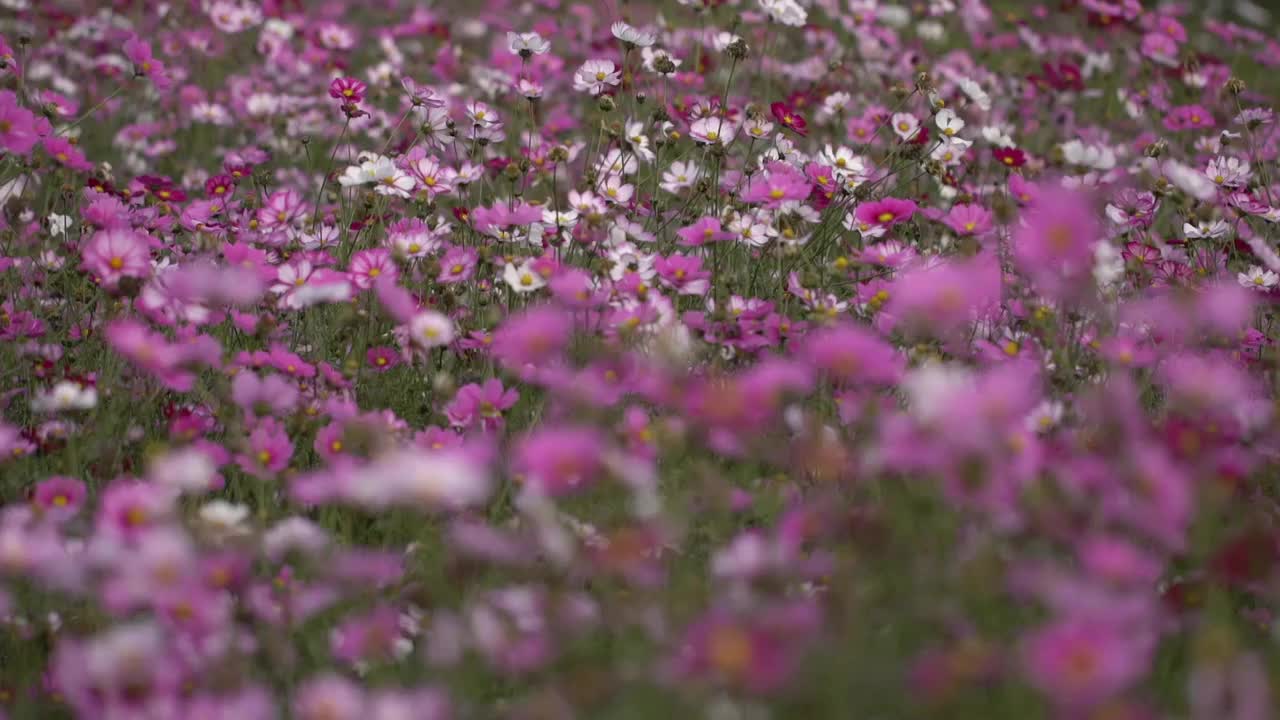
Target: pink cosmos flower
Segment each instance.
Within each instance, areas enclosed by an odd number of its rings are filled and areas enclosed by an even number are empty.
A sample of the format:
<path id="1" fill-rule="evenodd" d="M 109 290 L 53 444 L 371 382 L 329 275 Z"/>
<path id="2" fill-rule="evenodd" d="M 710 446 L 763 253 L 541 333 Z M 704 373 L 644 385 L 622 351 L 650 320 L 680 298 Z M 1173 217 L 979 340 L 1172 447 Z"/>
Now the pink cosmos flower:
<path id="1" fill-rule="evenodd" d="M 680 294 L 700 295 L 706 293 L 710 286 L 710 272 L 702 268 L 702 257 L 675 253 L 669 256 L 656 258 L 654 266 L 662 283 Z"/>
<path id="2" fill-rule="evenodd" d="M 408 173 L 417 182 L 417 188 L 431 198 L 452 192 L 453 188 L 453 171 L 434 157 L 423 157 L 409 164 Z"/>
<path id="3" fill-rule="evenodd" d="M 99 231 L 91 237 L 82 250 L 83 258 L 81 268 L 93 275 L 106 288 L 115 289 L 123 278 L 145 279 L 150 276 L 152 268 L 147 239 L 133 230 L 120 228 Z"/>
<path id="4" fill-rule="evenodd" d="M 552 497 L 571 494 L 595 482 L 603 466 L 602 455 L 605 448 L 604 437 L 597 431 L 586 427 L 570 426 L 552 426 L 532 431 L 519 439 L 513 452 L 513 466 L 524 484 L 536 487 L 539 492 Z"/>
<path id="5" fill-rule="evenodd" d="M 83 153 L 67 139 L 61 137 L 47 136 L 42 141 L 45 151 L 55 160 L 62 165 L 76 171 L 86 172 L 93 169 L 93 164 L 88 161 Z"/>
<path id="6" fill-rule="evenodd" d="M 19 104 L 17 97 L 12 91 L 0 91 L 0 147 L 7 152 L 22 155 L 29 154 L 39 138 L 35 128 L 35 116 Z"/>
<path id="7" fill-rule="evenodd" d="M 164 64 L 153 56 L 150 45 L 135 36 L 124 43 L 124 52 L 128 60 L 133 64 L 135 73 L 151 80 L 157 89 L 165 90 L 172 86 L 172 81 Z"/>
<path id="8" fill-rule="evenodd" d="M 305 199 L 302 194 L 294 190 L 278 190 L 269 196 L 264 206 L 257 211 L 256 218 L 258 225 L 258 229 L 265 233 L 269 233 L 287 228 L 299 221 L 306 208 Z"/>
<path id="9" fill-rule="evenodd" d="M 297 404 L 299 395 L 297 387 L 294 383 L 278 375 L 272 374 L 261 375 L 249 370 L 242 370 L 235 375 L 232 384 L 232 399 L 244 411 L 247 418 L 271 415 L 284 417 L 293 411 Z"/>
<path id="10" fill-rule="evenodd" d="M 366 717 L 366 700 L 364 690 L 354 682 L 334 673 L 314 675 L 302 683 L 294 694 L 292 706 L 293 716 L 302 720 L 359 720 Z"/>
<path id="11" fill-rule="evenodd" d="M 1078 295 L 1091 284 L 1095 245 L 1102 236 L 1096 212 L 1087 197 L 1077 192 L 1060 188 L 1046 188 L 1025 216 L 1025 222 L 1015 233 L 1013 241 L 1014 258 L 1018 265 L 1035 283 L 1038 290 L 1052 297 L 1066 298 Z"/>
<path id="12" fill-rule="evenodd" d="M 268 417 L 260 420 L 249 435 L 246 452 L 236 455 L 235 460 L 244 471 L 260 479 L 269 479 L 287 468 L 294 451 L 293 444 L 284 426 L 272 418 Z"/>
<path id="13" fill-rule="evenodd" d="M 500 429 L 503 425 L 502 413 L 514 405 L 520 396 L 516 389 L 506 389 L 500 380 L 495 378 L 487 381 L 482 385 L 471 383 L 460 388 L 452 401 L 444 410 L 453 427 L 466 428 L 478 425 L 485 430 L 490 431 Z"/>
<path id="14" fill-rule="evenodd" d="M 768 208 L 778 208 L 783 202 L 804 200 L 811 193 L 811 185 L 802 173 L 786 163 L 775 162 L 769 164 L 763 173 L 754 177 L 742 195 L 742 201 L 750 203 L 759 203 Z"/>
<path id="15" fill-rule="evenodd" d="M 870 329 L 850 323 L 842 323 L 833 327 L 812 331 L 803 339 L 800 353 L 813 368 L 827 373 L 833 378 L 844 382 L 882 384 L 894 383 L 900 376 L 906 363 L 897 351 L 878 337 Z"/>
<path id="16" fill-rule="evenodd" d="M 698 246 L 708 243 L 732 239 L 734 234 L 723 230 L 719 218 L 707 216 L 698 220 L 693 224 L 677 230 L 677 234 L 681 239 L 680 244 L 686 246 Z"/>
<path id="17" fill-rule="evenodd" d="M 1213 128 L 1216 124 L 1213 114 L 1205 108 L 1199 105 L 1187 105 L 1174 108 L 1166 115 L 1163 121 L 1165 128 L 1172 131 L 1193 130 L 1201 130 Z"/>
<path id="18" fill-rule="evenodd" d="M 151 529 L 164 523 L 171 516 L 174 506 L 175 494 L 170 488 L 156 484 L 120 479 L 112 482 L 101 494 L 95 522 L 98 529 L 108 536 L 131 540 L 137 539 Z"/>
<path id="19" fill-rule="evenodd" d="M 472 276 L 479 260 L 479 253 L 473 248 L 462 246 L 453 246 L 448 249 L 440 261 L 440 272 L 436 279 L 439 283 L 452 284 L 468 281 Z"/>
<path id="20" fill-rule="evenodd" d="M 956 233 L 963 236 L 972 235 L 982 236 L 992 228 L 992 214 L 982 206 L 974 204 L 959 204 L 951 208 L 943 222 Z"/>
<path id="21" fill-rule="evenodd" d="M 51 518 L 56 522 L 62 522 L 74 516 L 81 509 L 87 493 L 85 484 L 78 479 L 62 476 L 51 476 L 37 483 L 33 496 L 33 502 L 46 516 Z"/>
<path id="22" fill-rule="evenodd" d="M 106 327 L 104 335 L 109 345 L 116 351 L 140 367 L 156 376 L 166 387 L 182 392 L 189 390 L 195 381 L 194 373 L 184 367 L 189 359 L 179 345 L 169 343 L 163 335 L 152 331 L 140 322 L 125 319 L 113 321 Z"/>
<path id="23" fill-rule="evenodd" d="M 367 85 L 359 80 L 351 77 L 340 77 L 333 80 L 329 86 L 329 96 L 345 103 L 351 103 L 360 104 L 364 99 Z"/>
<path id="24" fill-rule="evenodd" d="M 349 276 L 356 286 L 363 289 L 369 289 L 380 277 L 387 277 L 391 282 L 397 278 L 399 270 L 391 256 L 391 252 L 384 248 L 372 248 L 357 252 L 352 257 L 348 271 Z"/>
<path id="25" fill-rule="evenodd" d="M 1052 622 L 1027 638 L 1023 647 L 1024 669 L 1031 683 L 1064 708 L 1080 711 L 1093 707 L 1121 693 L 1138 680 L 1144 674 L 1155 640 L 1138 629 L 1126 629 L 1093 617 L 1068 618 Z"/>
<path id="26" fill-rule="evenodd" d="M 366 361 L 369 367 L 379 372 L 384 372 L 391 369 L 399 364 L 399 356 L 393 348 L 385 346 L 377 346 L 369 349 L 366 353 Z"/>
<path id="27" fill-rule="evenodd" d="M 910 220 L 917 209 L 917 205 L 913 201 L 895 198 L 885 198 L 881 200 L 866 202 L 859 205 L 854 213 L 856 218 L 864 227 L 882 226 L 889 227 Z"/>
<path id="28" fill-rule="evenodd" d="M 905 270 L 889 291 L 889 300 L 883 311 L 905 330 L 921 332 L 937 337 L 956 338 L 1000 301 L 1001 293 L 1001 275 L 998 261 L 991 252 L 983 252 L 968 260 L 949 260 L 932 265 L 920 266 Z"/>
<path id="29" fill-rule="evenodd" d="M 528 366 L 543 365 L 551 361 L 565 349 L 573 333 L 574 328 L 572 316 L 568 313 L 550 306 L 542 305 L 530 309 L 507 319 L 494 334 L 491 346 L 492 355 L 506 367 L 515 370 Z"/>
<path id="30" fill-rule="evenodd" d="M 767 607 L 748 616 L 741 616 L 724 609 L 713 609 L 686 630 L 681 645 L 682 650 L 670 670 L 683 678 L 690 675 L 744 689 L 753 693 L 768 693 L 783 687 L 800 666 L 804 645 L 813 639 L 820 628 L 821 615 L 815 603 L 807 600 Z"/>

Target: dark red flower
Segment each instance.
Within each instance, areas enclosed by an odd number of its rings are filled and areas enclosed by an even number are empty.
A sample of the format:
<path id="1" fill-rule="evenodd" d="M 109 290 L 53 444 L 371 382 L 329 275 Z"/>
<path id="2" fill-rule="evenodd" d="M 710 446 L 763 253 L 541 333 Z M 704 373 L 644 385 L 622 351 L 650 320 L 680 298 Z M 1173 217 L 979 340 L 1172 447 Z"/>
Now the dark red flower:
<path id="1" fill-rule="evenodd" d="M 225 197 L 231 194 L 234 189 L 235 181 L 230 175 L 218 175 L 208 179 L 205 184 L 205 193 L 210 197 Z"/>
<path id="2" fill-rule="evenodd" d="M 1008 167 L 1022 167 L 1026 162 L 1027 158 L 1025 153 L 1021 150 L 1017 148 L 995 148 L 994 155 L 999 162 Z"/>
<path id="3" fill-rule="evenodd" d="M 807 123 L 804 117 L 791 106 L 782 102 L 773 102 L 770 107 L 773 115 L 781 125 L 793 131 L 799 135 L 803 136 L 807 134 Z"/>

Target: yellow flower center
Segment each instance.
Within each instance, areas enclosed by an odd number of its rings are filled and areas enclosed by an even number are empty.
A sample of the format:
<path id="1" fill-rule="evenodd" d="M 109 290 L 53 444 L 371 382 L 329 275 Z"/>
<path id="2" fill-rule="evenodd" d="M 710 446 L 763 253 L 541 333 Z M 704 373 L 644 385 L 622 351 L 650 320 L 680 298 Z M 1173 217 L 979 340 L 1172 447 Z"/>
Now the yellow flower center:
<path id="1" fill-rule="evenodd" d="M 734 627 L 726 627 L 715 630 L 709 642 L 708 653 L 712 665 L 723 673 L 730 675 L 738 675 L 744 671 L 750 666 L 753 655 L 753 649 L 750 637 L 741 629 Z"/>

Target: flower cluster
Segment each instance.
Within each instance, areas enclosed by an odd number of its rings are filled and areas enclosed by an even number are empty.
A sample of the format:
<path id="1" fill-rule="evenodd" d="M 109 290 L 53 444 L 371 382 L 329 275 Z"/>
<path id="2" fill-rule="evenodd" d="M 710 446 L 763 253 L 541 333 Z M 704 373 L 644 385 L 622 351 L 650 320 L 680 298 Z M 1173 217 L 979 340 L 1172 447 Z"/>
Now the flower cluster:
<path id="1" fill-rule="evenodd" d="M 1231 17 L 1206 16 L 1194 3 L 1093 0 L 1035 5 L 984 0 L 682 0 L 654 3 L 224 0 L 178 3 L 8 1 L 0 37 L 0 718 L 444 720 L 455 718 L 842 717 L 1264 720 L 1274 714 L 1280 645 L 1280 304 L 1280 128 L 1274 117 L 1280 48 L 1265 11 L 1241 2 Z"/>

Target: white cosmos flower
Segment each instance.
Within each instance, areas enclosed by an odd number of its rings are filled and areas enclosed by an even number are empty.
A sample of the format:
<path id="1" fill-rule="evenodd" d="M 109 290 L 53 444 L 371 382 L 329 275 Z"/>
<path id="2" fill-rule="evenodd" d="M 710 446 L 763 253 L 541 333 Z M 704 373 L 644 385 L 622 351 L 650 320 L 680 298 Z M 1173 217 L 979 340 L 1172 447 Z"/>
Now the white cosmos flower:
<path id="1" fill-rule="evenodd" d="M 71 217 L 54 213 L 48 216 L 48 223 L 50 234 L 54 237 L 62 236 L 71 226 L 73 221 Z"/>
<path id="2" fill-rule="evenodd" d="M 732 141 L 739 127 L 733 122 L 720 117 L 708 116 L 695 121 L 690 127 L 690 134 L 696 141 L 706 144 L 727 144 Z"/>
<path id="3" fill-rule="evenodd" d="M 1262 292 L 1266 292 L 1280 283 L 1280 277 L 1277 273 L 1258 266 L 1253 266 L 1246 272 L 1239 273 L 1237 277 L 1239 284 L 1244 287 Z"/>
<path id="4" fill-rule="evenodd" d="M 231 503 L 224 500 L 214 500 L 202 506 L 199 511 L 199 518 L 208 528 L 221 535 L 242 535 L 248 532 L 245 523 L 249 516 L 249 508 L 244 505 Z"/>
<path id="5" fill-rule="evenodd" d="M 1184 223 L 1183 231 L 1188 239 L 1219 238 L 1231 232 L 1231 227 L 1225 222 L 1221 220 L 1214 220 L 1212 221 L 1201 221 L 1196 224 L 1189 223 Z"/>
<path id="6" fill-rule="evenodd" d="M 943 135 L 950 137 L 957 135 L 965 126 L 965 122 L 951 109 L 943 109 L 936 114 L 935 119 L 935 123 Z"/>
<path id="7" fill-rule="evenodd" d="M 608 87 L 620 85 L 621 77 L 612 61 L 605 59 L 592 59 L 587 61 L 574 73 L 574 88 L 579 91 L 586 92 L 592 95 L 601 95 Z"/>
<path id="8" fill-rule="evenodd" d="M 961 90 L 968 96 L 971 101 L 984 111 L 989 111 L 991 108 L 991 98 L 981 87 L 977 82 L 967 77 L 964 77 L 957 80 Z"/>
<path id="9" fill-rule="evenodd" d="M 407 198 L 416 185 L 414 179 L 398 167 L 392 159 L 385 157 L 380 157 L 373 161 L 370 171 L 375 185 L 374 192 L 384 195 L 390 195 Z"/>
<path id="10" fill-rule="evenodd" d="M 65 380 L 56 384 L 53 388 L 39 392 L 31 401 L 32 410 L 42 413 L 49 413 L 73 410 L 88 410 L 96 406 L 98 397 L 96 389 L 90 386 L 85 386 L 72 381 Z"/>
<path id="11" fill-rule="evenodd" d="M 356 165 L 348 166 L 344 171 L 343 175 L 339 177 L 339 183 L 344 187 L 352 187 L 371 183 L 376 181 L 375 170 L 375 163 L 372 161 L 365 161 Z"/>
<path id="12" fill-rule="evenodd" d="M 532 55 L 541 55 L 547 53 L 550 48 L 550 43 L 536 32 L 527 32 L 523 33 L 507 32 L 509 50 L 514 54 L 525 56 Z"/>
<path id="13" fill-rule="evenodd" d="M 760 7 L 775 21 L 781 24 L 796 27 L 802 27 L 807 20 L 807 10 L 794 0 L 759 0 Z"/>
<path id="14" fill-rule="evenodd" d="M 447 316 L 435 311 L 428 310 L 420 313 L 410 320 L 409 327 L 409 334 L 412 341 L 420 346 L 427 348 L 449 344 L 454 338 L 455 332 L 453 324 Z"/>
<path id="15" fill-rule="evenodd" d="M 533 292 L 545 286 L 546 282 L 539 273 L 532 268 L 528 260 L 518 266 L 510 263 L 506 264 L 503 276 L 506 283 L 517 293 L 526 293 Z"/>
<path id="16" fill-rule="evenodd" d="M 640 47 L 647 47 L 652 46 L 656 39 L 656 35 L 651 32 L 638 29 L 623 21 L 618 21 L 611 26 L 611 30 L 614 37 L 625 43 Z"/>

